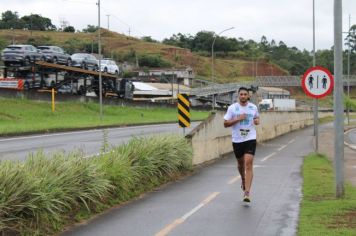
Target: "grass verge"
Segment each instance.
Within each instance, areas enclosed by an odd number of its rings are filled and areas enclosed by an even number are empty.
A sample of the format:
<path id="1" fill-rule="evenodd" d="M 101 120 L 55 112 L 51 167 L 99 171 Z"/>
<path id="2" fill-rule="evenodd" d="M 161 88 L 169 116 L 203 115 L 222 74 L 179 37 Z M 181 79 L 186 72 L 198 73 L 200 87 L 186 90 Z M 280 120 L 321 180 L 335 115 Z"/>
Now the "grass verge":
<path id="1" fill-rule="evenodd" d="M 348 184 L 345 185 L 345 190 L 346 194 L 344 199 L 336 199 L 334 189 L 334 176 L 331 162 L 323 155 L 311 154 L 305 158 L 303 168 L 304 183 L 303 184 L 303 199 L 301 204 L 300 221 L 299 220 L 298 235 L 300 236 L 323 235 L 323 236 L 340 235 L 356 235 L 356 188 Z"/>
<path id="2" fill-rule="evenodd" d="M 171 108 L 155 108 L 127 107 L 108 105 L 103 106 L 103 118 L 100 122 L 99 111 L 99 105 L 95 103 L 63 102 L 56 104 L 56 111 L 52 114 L 51 107 L 51 103 L 47 102 L 42 102 L 18 99 L 8 99 L 0 98 L 0 135 L 8 135 L 20 133 L 37 132 L 46 132 L 73 129 L 88 128 L 92 127 L 119 126 L 168 122 L 177 122 L 177 109 Z M 191 113 L 191 120 L 203 120 L 209 116 L 209 112 L 205 111 L 193 111 Z"/>
<path id="3" fill-rule="evenodd" d="M 64 226 L 69 225 L 87 218 L 112 206 L 129 200 L 166 182 L 174 180 L 181 175 L 189 172 L 192 168 L 192 148 L 183 137 L 174 135 L 166 135 L 132 139 L 126 144 L 118 147 L 114 147 L 109 151 L 94 158 L 83 158 L 80 152 L 68 154 L 59 153 L 50 158 L 40 152 L 31 156 L 24 162 L 0 161 L 0 235 L 49 235 L 63 230 Z"/>

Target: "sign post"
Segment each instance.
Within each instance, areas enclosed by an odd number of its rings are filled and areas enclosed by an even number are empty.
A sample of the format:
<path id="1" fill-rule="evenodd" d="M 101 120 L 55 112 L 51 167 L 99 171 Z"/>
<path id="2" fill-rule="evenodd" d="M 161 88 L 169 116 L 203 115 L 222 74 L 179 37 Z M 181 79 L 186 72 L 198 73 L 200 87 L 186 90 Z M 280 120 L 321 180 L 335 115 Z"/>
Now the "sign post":
<path id="1" fill-rule="evenodd" d="M 325 68 L 319 66 L 315 66 L 308 69 L 304 74 L 302 80 L 302 87 L 304 91 L 308 96 L 314 98 L 316 102 L 318 99 L 324 97 L 331 93 L 334 85 L 334 79 L 331 73 Z M 314 106 L 315 111 L 314 118 L 314 131 L 318 129 L 318 112 Z M 318 152 L 318 134 L 316 131 L 315 136 L 315 152 Z M 314 105 L 319 103 L 315 102 L 314 101 Z"/>
<path id="2" fill-rule="evenodd" d="M 178 118 L 179 126 L 183 128 L 183 135 L 185 135 L 185 127 L 190 127 L 190 103 L 188 94 L 178 94 Z"/>

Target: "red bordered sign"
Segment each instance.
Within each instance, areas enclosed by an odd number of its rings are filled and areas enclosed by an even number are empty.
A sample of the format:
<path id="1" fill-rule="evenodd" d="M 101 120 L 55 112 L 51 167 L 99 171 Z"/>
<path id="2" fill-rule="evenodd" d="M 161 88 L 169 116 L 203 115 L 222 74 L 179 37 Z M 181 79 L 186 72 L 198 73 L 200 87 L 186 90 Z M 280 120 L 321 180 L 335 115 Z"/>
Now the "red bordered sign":
<path id="1" fill-rule="evenodd" d="M 310 68 L 304 73 L 302 80 L 302 86 L 305 93 L 309 96 L 315 98 L 321 98 L 326 96 L 331 93 L 334 85 L 334 79 L 330 71 L 325 68 L 318 66 Z"/>

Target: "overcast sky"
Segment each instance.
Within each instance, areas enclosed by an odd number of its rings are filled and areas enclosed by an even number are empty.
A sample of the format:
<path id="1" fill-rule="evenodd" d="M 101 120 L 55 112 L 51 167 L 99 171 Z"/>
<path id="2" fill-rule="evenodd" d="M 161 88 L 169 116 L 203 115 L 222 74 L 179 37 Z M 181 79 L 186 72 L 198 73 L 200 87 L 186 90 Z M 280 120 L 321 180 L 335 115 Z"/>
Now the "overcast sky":
<path id="1" fill-rule="evenodd" d="M 224 32 L 223 36 L 255 40 L 259 41 L 264 34 L 269 41 L 273 38 L 276 42 L 283 41 L 289 46 L 295 46 L 300 49 L 312 50 L 312 0 L 187 0 L 101 0 L 101 26 L 107 29 L 109 14 L 110 29 L 119 33 L 130 34 L 137 37 L 148 36 L 158 40 L 162 40 L 180 32 L 186 34 L 195 35 L 198 31 L 206 30 L 218 33 L 227 28 L 235 27 L 235 29 Z M 7 10 L 16 11 L 22 16 L 32 14 L 39 14 L 50 19 L 58 27 L 62 18 L 77 29 L 81 30 L 89 24 L 98 25 L 98 17 L 97 0 L 0 0 L 0 13 Z M 316 8 L 316 49 L 330 49 L 333 44 L 333 8 L 334 0 L 315 0 Z M 351 25 L 356 24 L 356 0 L 343 0 L 343 31 L 347 31 L 349 14 L 351 16 Z"/>

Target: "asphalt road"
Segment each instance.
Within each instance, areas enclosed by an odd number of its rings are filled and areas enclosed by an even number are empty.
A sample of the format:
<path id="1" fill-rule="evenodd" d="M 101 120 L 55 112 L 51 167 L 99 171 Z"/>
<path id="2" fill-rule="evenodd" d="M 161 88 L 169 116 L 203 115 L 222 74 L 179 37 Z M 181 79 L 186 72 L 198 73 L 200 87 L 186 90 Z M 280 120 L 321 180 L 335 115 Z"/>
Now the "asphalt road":
<path id="1" fill-rule="evenodd" d="M 102 129 L 93 130 L 70 132 L 41 135 L 34 135 L 10 138 L 0 138 L 0 160 L 25 160 L 29 153 L 41 150 L 48 154 L 63 151 L 67 152 L 80 149 L 83 150 L 86 155 L 98 154 L 103 144 L 104 137 L 104 133 Z M 107 138 L 109 145 L 118 145 L 126 142 L 134 136 L 144 136 L 162 133 L 174 133 L 183 134 L 183 129 L 178 127 L 177 123 L 172 124 L 165 124 L 115 128 L 107 129 Z M 191 127 L 186 129 L 186 134 L 200 123 L 199 122 L 192 122 Z"/>
<path id="2" fill-rule="evenodd" d="M 115 208 L 88 222 L 63 233 L 62 236 L 111 236 L 174 235 L 214 236 L 219 235 L 230 236 L 258 236 L 295 235 L 299 211 L 299 205 L 301 198 L 301 186 L 302 182 L 301 171 L 303 156 L 313 151 L 312 127 L 284 135 L 273 140 L 258 145 L 254 165 L 254 177 L 253 188 L 251 193 L 252 203 L 248 206 L 242 203 L 242 192 L 240 188 L 240 180 L 237 174 L 236 161 L 232 155 L 207 167 L 201 168 L 193 175 L 148 194 L 141 198 L 119 207 Z"/>
<path id="3" fill-rule="evenodd" d="M 348 140 L 350 143 L 351 144 L 356 145 L 356 129 L 354 129 L 350 131 L 347 135 Z"/>

